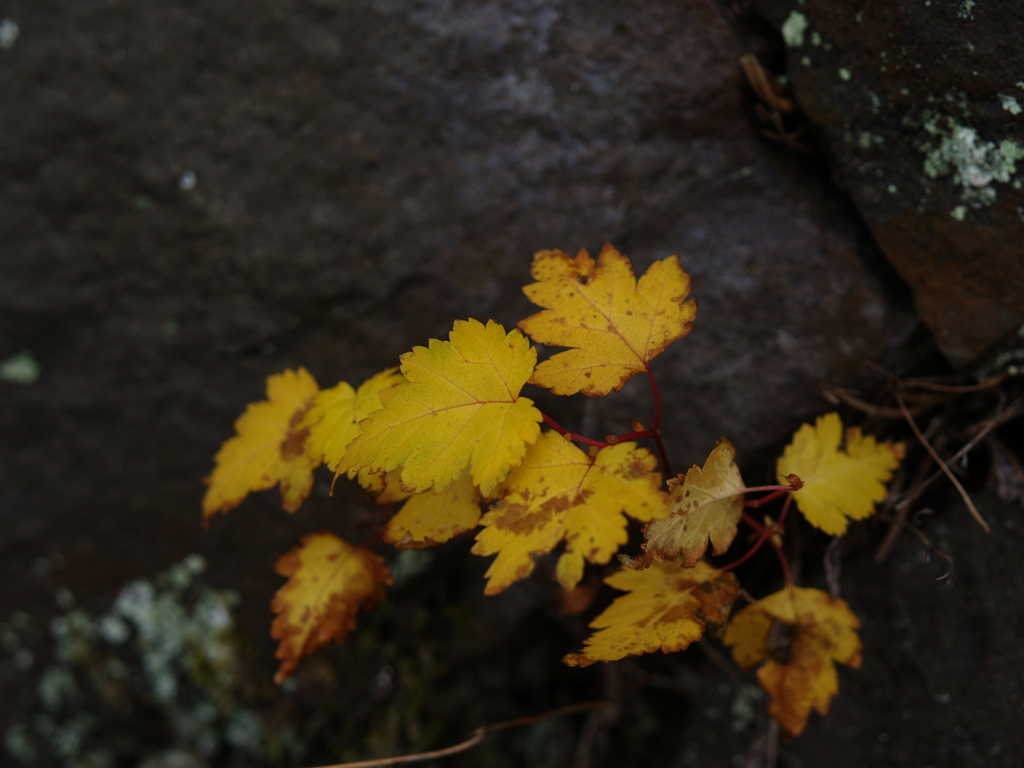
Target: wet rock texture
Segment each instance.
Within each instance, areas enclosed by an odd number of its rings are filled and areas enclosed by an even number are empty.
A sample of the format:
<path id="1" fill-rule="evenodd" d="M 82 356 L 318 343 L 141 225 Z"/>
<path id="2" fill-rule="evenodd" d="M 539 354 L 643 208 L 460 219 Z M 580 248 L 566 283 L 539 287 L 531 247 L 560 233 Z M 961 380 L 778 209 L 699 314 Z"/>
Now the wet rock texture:
<path id="1" fill-rule="evenodd" d="M 265 638 L 273 559 L 318 525 L 338 529 L 354 498 L 316 495 L 299 515 L 286 519 L 267 493 L 200 532 L 201 479 L 245 404 L 261 398 L 265 375 L 304 364 L 325 387 L 343 378 L 354 383 L 395 362 L 401 352 L 447 333 L 454 318 L 492 318 L 510 326 L 533 310 L 521 293 L 535 249 L 617 246 L 641 268 L 677 251 L 691 274 L 699 311 L 693 333 L 659 358 L 669 449 L 679 468 L 703 460 L 722 433 L 738 446 L 741 461 L 763 458 L 802 421 L 827 408 L 820 386 L 856 382 L 866 358 L 903 371 L 925 344 L 905 287 L 875 251 L 869 231 L 820 168 L 762 140 L 746 116 L 739 59 L 744 50 L 718 5 L 708 0 L 409 2 L 394 0 L 221 0 L 206 2 L 9 0 L 1 12 L 19 25 L 20 36 L 0 54 L 0 361 L 28 350 L 42 372 L 35 384 L 0 379 L 0 562 L 5 582 L 3 610 L 24 606 L 44 617 L 57 585 L 81 594 L 113 594 L 127 578 L 150 574 L 196 549 L 207 553 L 215 581 L 241 590 L 253 632 Z M 933 150 L 912 149 L 917 169 L 934 150 L 936 177 L 905 188 L 912 211 L 884 221 L 925 254 L 943 254 L 920 271 L 944 286 L 983 285 L 984 269 L 958 278 L 961 226 L 975 254 L 1000 240 L 1018 193 L 994 175 L 995 202 L 960 203 L 966 188 L 953 177 L 957 157 L 928 131 Z M 649 395 L 632 384 L 621 396 L 574 407 L 537 395 L 561 422 L 597 435 L 628 431 L 630 418 L 648 419 Z M 959 361 L 954 333 L 979 339 L 973 308 L 947 333 L 917 275 L 894 258 L 950 358 Z M 1008 129 L 990 133 L 945 102 L 935 108 L 940 133 L 952 118 L 978 131 L 977 147 L 1012 136 Z M 30 584 L 20 576 L 38 555 L 62 553 L 66 570 Z M 884 226 L 852 182 L 851 192 L 888 251 Z M 897 157 L 895 138 L 868 158 Z M 965 204 L 963 223 L 947 213 Z M 827 125 L 808 99 L 810 118 Z M 808 92 L 792 65 L 797 92 Z"/>
<path id="2" fill-rule="evenodd" d="M 615 244 L 639 264 L 677 252 L 693 275 L 699 314 L 694 332 L 660 360 L 673 451 L 679 464 L 700 461 L 724 433 L 748 456 L 782 438 L 799 420 L 824 407 L 820 384 L 854 380 L 865 357 L 896 366 L 916 322 L 872 252 L 851 210 L 814 173 L 762 144 L 741 110 L 740 46 L 715 4 L 524 2 L 478 3 L 316 2 L 121 3 L 14 2 L 4 7 L 22 33 L 2 54 L 3 280 L 0 284 L 0 358 L 31 350 L 43 373 L 33 387 L 1 382 L 4 536 L 42 531 L 62 516 L 108 521 L 112 535 L 131 515 L 151 521 L 137 530 L 140 551 L 157 528 L 195 530 L 201 478 L 243 404 L 262 396 L 263 377 L 286 366 L 306 365 L 323 385 L 362 378 L 392 363 L 410 346 L 447 333 L 454 317 L 494 318 L 510 326 L 532 310 L 520 293 L 534 250 Z M 649 412 L 639 394 L 590 413 L 594 432 L 628 431 L 628 420 Z"/>
<path id="3" fill-rule="evenodd" d="M 1020 43 L 1024 30 L 1024 7 L 1013 1 L 946 0 L 857 4 L 816 0 L 804 3 L 764 0 L 756 5 L 772 24 L 786 33 L 788 73 L 801 108 L 820 131 L 841 182 L 864 217 L 881 249 L 914 290 L 917 309 L 948 359 L 956 366 L 968 366 L 1024 322 L 1024 260 L 1020 246 L 1024 225 L 1024 194 L 1020 162 L 1024 155 L 1024 56 Z"/>

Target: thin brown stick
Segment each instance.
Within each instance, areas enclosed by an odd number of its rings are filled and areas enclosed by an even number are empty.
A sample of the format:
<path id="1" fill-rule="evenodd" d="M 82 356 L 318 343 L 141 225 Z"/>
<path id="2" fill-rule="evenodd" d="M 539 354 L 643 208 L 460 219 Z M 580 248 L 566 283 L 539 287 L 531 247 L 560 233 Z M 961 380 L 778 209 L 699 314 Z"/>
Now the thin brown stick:
<path id="1" fill-rule="evenodd" d="M 1024 405 L 1024 396 L 1014 401 L 1003 410 L 996 414 L 988 421 L 984 423 L 978 433 L 960 448 L 950 459 L 947 463 L 954 464 L 969 451 L 974 448 L 979 441 L 987 437 L 990 431 L 1005 422 L 1018 416 Z M 941 468 L 925 479 L 912 485 L 910 490 L 906 492 L 908 498 L 912 499 L 917 497 L 936 480 L 944 474 Z"/>
<path id="2" fill-rule="evenodd" d="M 992 530 L 981 516 L 967 493 L 955 475 L 937 453 L 921 432 L 909 411 L 907 409 L 901 393 L 897 387 L 894 393 L 903 414 L 908 423 L 923 446 L 932 458 L 939 466 L 957 489 L 972 515 L 988 534 Z"/>
<path id="3" fill-rule="evenodd" d="M 448 756 L 460 753 L 477 745 L 488 735 L 498 731 L 530 724 L 548 718 L 561 716 L 610 704 L 610 700 L 602 699 L 569 705 L 535 715 L 527 716 L 480 727 L 474 730 L 472 735 L 464 741 L 442 749 L 419 753 L 377 759 L 349 762 L 319 767 L 322 768 L 371 768 L 424 761 Z"/>
<path id="4" fill-rule="evenodd" d="M 948 563 L 948 568 L 947 572 L 940 576 L 936 577 L 936 581 L 942 581 L 946 580 L 953 574 L 955 563 L 952 557 L 938 549 L 930 540 L 919 527 L 908 522 L 902 522 L 887 515 L 883 515 L 879 517 L 892 523 L 894 527 L 898 527 L 905 528 L 915 534 L 928 550 L 929 554 L 933 553 L 943 559 Z"/>
<path id="5" fill-rule="evenodd" d="M 985 380 L 974 385 L 964 385 L 960 386 L 950 385 L 946 385 L 920 380 L 909 379 L 902 382 L 906 386 L 938 392 L 949 393 L 966 393 L 984 391 L 995 387 L 1001 384 L 1009 377 L 1009 373 L 1005 372 L 990 379 Z"/>

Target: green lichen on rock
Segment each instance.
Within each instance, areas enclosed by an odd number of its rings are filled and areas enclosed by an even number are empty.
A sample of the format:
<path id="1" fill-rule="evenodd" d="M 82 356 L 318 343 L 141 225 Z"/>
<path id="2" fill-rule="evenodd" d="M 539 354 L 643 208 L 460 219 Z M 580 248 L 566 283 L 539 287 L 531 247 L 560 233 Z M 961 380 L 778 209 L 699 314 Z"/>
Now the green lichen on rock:
<path id="1" fill-rule="evenodd" d="M 14 615 L 0 625 L 0 642 L 26 676 L 35 675 L 35 685 L 25 685 L 33 700 L 3 734 L 7 754 L 24 765 L 69 768 L 112 768 L 129 763 L 152 768 L 179 766 L 205 768 L 229 756 L 237 762 L 255 766 L 292 762 L 302 757 L 302 745 L 289 727 L 270 722 L 256 706 L 242 661 L 246 641 L 236 624 L 235 609 L 239 597 L 233 592 L 208 588 L 198 581 L 206 565 L 198 555 L 192 555 L 153 579 L 132 581 L 122 589 L 108 611 L 99 615 L 77 608 L 57 616 L 49 624 L 54 647 L 51 661 L 34 673 L 32 648 L 40 644 L 41 633 Z"/>
<path id="2" fill-rule="evenodd" d="M 1023 111 L 1021 106 L 1015 97 L 1009 95 L 999 94 L 1002 108 L 1006 111 L 1015 116 L 1020 114 Z"/>
<path id="3" fill-rule="evenodd" d="M 922 148 L 926 153 L 922 169 L 929 179 L 951 178 L 954 184 L 959 185 L 962 202 L 973 209 L 993 205 L 998 197 L 993 183 L 1009 183 L 1016 172 L 1016 162 L 1024 158 L 1024 147 L 1011 140 L 1003 140 L 999 144 L 981 139 L 975 129 L 958 123 L 950 117 L 939 118 L 931 117 L 924 121 L 923 128 L 933 139 L 925 143 Z"/>
<path id="4" fill-rule="evenodd" d="M 797 48 L 802 47 L 809 24 L 807 17 L 803 14 L 794 10 L 789 15 L 783 24 L 780 31 L 787 46 L 793 48 Z"/>

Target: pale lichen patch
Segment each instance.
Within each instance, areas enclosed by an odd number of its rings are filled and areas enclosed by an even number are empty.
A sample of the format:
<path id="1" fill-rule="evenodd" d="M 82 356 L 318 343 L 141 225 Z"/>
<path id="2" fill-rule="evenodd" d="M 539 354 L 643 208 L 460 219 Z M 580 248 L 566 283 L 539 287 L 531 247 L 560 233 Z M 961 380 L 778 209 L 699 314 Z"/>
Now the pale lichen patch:
<path id="1" fill-rule="evenodd" d="M 783 24 L 780 31 L 787 46 L 793 48 L 800 48 L 804 43 L 805 37 L 804 37 L 809 25 L 807 18 L 804 14 L 794 10 L 789 15 Z"/>

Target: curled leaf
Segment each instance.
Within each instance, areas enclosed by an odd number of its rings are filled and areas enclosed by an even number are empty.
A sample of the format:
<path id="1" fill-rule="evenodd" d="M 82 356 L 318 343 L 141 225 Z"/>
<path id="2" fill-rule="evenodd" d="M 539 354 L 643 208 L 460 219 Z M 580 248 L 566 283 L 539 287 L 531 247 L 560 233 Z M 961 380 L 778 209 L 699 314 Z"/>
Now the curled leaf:
<path id="1" fill-rule="evenodd" d="M 533 571 L 535 556 L 551 551 L 563 538 L 567 546 L 557 565 L 556 577 L 565 589 L 572 589 L 582 577 L 585 560 L 603 565 L 627 539 L 625 513 L 644 522 L 667 514 L 667 494 L 660 490 L 662 476 L 655 471 L 656 461 L 649 451 L 627 442 L 585 453 L 557 432 L 545 432 L 528 451 L 521 466 L 513 470 L 499 491 L 502 497 L 482 519 L 483 528 L 472 551 L 479 555 L 498 555 L 487 572 L 486 594 L 496 594 Z"/>
<path id="2" fill-rule="evenodd" d="M 586 666 L 598 661 L 610 661 L 659 650 L 667 653 L 682 650 L 703 635 L 707 624 L 725 624 L 738 590 L 738 582 L 732 572 L 721 572 L 702 562 L 691 568 L 684 568 L 681 563 L 655 563 L 644 571 L 622 570 L 605 579 L 605 583 L 629 593 L 619 597 L 591 623 L 590 627 L 599 630 L 586 640 L 584 652 L 565 656 L 562 661 L 570 666 Z"/>
<path id="3" fill-rule="evenodd" d="M 533 370 L 537 353 L 517 329 L 506 334 L 502 326 L 490 320 L 486 326 L 476 320 L 456 321 L 448 341 L 431 340 L 428 347 L 417 347 L 401 357 L 404 381 L 380 392 L 382 407 L 359 423 L 362 432 L 351 442 L 337 470 L 341 473 L 365 468 L 373 472 L 390 471 L 401 467 L 401 485 L 407 492 L 442 491 L 470 465 L 473 482 L 485 494 L 507 476 L 509 469 L 520 462 L 528 446 L 536 440 L 542 416 L 531 400 L 518 396 Z"/>
<path id="4" fill-rule="evenodd" d="M 645 541 L 643 545 L 646 555 L 636 559 L 665 561 L 675 559 L 681 555 L 685 566 L 692 567 L 704 556 L 710 539 L 714 555 L 724 554 L 736 536 L 738 522 L 742 516 L 744 505 L 743 491 L 745 487 L 735 460 L 735 448 L 724 436 L 718 442 L 702 468 L 693 466 L 687 473 L 669 481 L 670 513 L 668 517 L 653 521 L 645 527 Z"/>
<path id="5" fill-rule="evenodd" d="M 279 484 L 285 511 L 294 513 L 312 490 L 313 472 L 321 463 L 321 455 L 310 448 L 308 438 L 310 429 L 301 423 L 319 390 L 316 380 L 303 367 L 268 376 L 266 383 L 267 400 L 250 404 L 235 423 L 236 435 L 226 441 L 215 456 L 215 468 L 206 481 L 208 486 L 202 502 L 204 523 L 217 512 L 225 512 L 239 505 L 250 492 L 261 491 Z"/>
<path id="6" fill-rule="evenodd" d="M 724 642 L 731 646 L 736 663 L 745 670 L 763 662 L 757 673 L 759 681 L 771 699 L 769 713 L 778 720 L 785 733 L 793 737 L 803 731 L 812 709 L 823 715 L 827 713 L 832 699 L 838 692 L 838 678 L 834 661 L 858 668 L 861 662 L 862 644 L 856 632 L 859 622 L 846 603 L 820 590 L 790 586 L 736 612 L 725 633 Z"/>
<path id="7" fill-rule="evenodd" d="M 789 475 L 797 475 L 804 485 L 792 494 L 800 511 L 811 524 L 832 536 L 846 533 L 849 519 L 859 520 L 871 516 L 875 510 L 874 504 L 887 496 L 886 485 L 904 455 L 903 443 L 878 442 L 873 436 L 862 434 L 860 428 L 849 428 L 845 434 L 845 447 L 842 423 L 838 413 L 831 413 L 818 418 L 814 426 L 803 423 L 777 462 L 777 475 L 779 484 L 789 484 Z"/>
<path id="8" fill-rule="evenodd" d="M 559 250 L 546 250 L 535 253 L 531 274 L 539 281 L 522 289 L 531 302 L 547 309 L 518 324 L 537 343 L 574 348 L 557 354 L 537 367 L 530 381 L 563 396 L 580 392 L 590 396 L 603 396 L 621 389 L 630 378 L 646 369 L 647 364 L 673 341 L 689 333 L 696 314 L 696 302 L 686 300 L 690 286 L 690 276 L 682 270 L 677 255 L 656 261 L 637 282 L 629 259 L 606 243 L 596 263 L 584 249 L 574 258 Z"/>
<path id="9" fill-rule="evenodd" d="M 341 643 L 356 626 L 356 615 L 360 609 L 367 610 L 384 598 L 384 586 L 393 584 L 390 572 L 381 557 L 367 550 L 355 547 L 331 533 L 321 532 L 303 537 L 301 546 L 294 548 L 280 558 L 274 566 L 278 574 L 288 577 L 288 582 L 277 591 L 270 606 L 276 615 L 271 628 L 271 636 L 280 641 L 276 655 L 282 661 L 274 680 L 280 683 L 292 673 L 302 659 L 329 643 Z"/>

